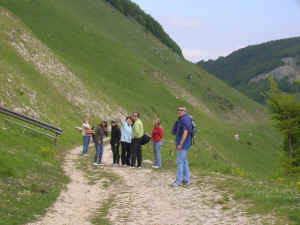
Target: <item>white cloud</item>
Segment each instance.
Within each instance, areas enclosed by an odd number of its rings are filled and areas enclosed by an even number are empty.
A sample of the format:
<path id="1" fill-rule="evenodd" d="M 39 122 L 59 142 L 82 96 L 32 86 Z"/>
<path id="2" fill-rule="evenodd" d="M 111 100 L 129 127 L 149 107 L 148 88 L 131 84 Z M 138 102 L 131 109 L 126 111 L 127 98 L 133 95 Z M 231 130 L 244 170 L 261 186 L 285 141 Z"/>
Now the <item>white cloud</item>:
<path id="1" fill-rule="evenodd" d="M 225 56 L 229 54 L 231 52 L 225 51 L 216 51 L 204 49 L 183 49 L 183 54 L 185 58 L 193 62 L 197 62 L 201 60 L 216 59 L 221 56 Z"/>
<path id="2" fill-rule="evenodd" d="M 227 56 L 233 52 L 239 49 L 246 47 L 246 45 L 238 45 L 231 49 L 209 50 L 207 49 L 182 49 L 184 57 L 189 60 L 193 62 L 197 62 L 201 60 L 207 60 L 212 59 L 214 60 L 220 57 L 221 56 Z"/>
<path id="3" fill-rule="evenodd" d="M 207 25 L 205 22 L 198 19 L 197 18 L 193 19 L 182 18 L 171 16 L 164 18 L 165 24 L 170 27 L 184 29 L 197 29 L 205 27 Z"/>

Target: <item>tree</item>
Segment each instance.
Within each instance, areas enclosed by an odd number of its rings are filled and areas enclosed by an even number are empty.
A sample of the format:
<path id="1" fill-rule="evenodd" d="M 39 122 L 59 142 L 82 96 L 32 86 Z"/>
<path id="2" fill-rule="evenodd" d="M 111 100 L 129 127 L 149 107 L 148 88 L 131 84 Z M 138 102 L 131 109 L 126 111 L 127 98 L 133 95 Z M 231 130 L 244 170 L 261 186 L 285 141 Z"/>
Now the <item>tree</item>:
<path id="1" fill-rule="evenodd" d="M 297 100 L 295 95 L 291 94 L 284 93 L 279 90 L 275 81 L 270 79 L 270 88 L 269 92 L 265 95 L 266 101 L 271 111 L 271 118 L 276 122 L 275 126 L 280 133 L 283 137 L 283 143 L 282 147 L 283 153 L 282 164 L 285 168 L 288 173 L 296 173 L 300 172 L 300 102 Z"/>

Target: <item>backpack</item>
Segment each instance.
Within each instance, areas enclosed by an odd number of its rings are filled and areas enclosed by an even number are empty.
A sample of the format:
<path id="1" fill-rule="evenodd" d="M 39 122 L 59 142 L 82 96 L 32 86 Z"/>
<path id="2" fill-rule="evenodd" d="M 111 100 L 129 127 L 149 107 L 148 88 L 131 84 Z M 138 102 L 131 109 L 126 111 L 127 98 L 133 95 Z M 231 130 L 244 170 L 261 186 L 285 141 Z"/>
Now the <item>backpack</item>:
<path id="1" fill-rule="evenodd" d="M 149 143 L 149 142 L 151 138 L 151 137 L 146 134 L 144 134 L 141 139 L 141 145 L 145 145 L 145 144 Z"/>
<path id="2" fill-rule="evenodd" d="M 192 144 L 194 144 L 195 140 L 194 139 L 196 135 L 197 131 L 196 125 L 194 121 L 192 119 L 192 130 L 191 134 L 192 140 Z"/>

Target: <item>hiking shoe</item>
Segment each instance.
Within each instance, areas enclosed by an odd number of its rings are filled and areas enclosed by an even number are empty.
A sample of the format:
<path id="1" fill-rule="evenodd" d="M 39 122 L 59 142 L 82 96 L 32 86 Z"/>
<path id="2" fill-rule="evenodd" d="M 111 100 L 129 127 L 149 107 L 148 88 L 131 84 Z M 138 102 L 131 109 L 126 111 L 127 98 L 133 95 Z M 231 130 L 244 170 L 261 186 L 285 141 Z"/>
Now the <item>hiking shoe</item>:
<path id="1" fill-rule="evenodd" d="M 189 185 L 190 183 L 191 182 L 185 181 L 183 181 L 183 185 Z"/>
<path id="2" fill-rule="evenodd" d="M 175 180 L 172 184 L 169 185 L 172 187 L 177 187 L 182 186 L 182 184 L 178 184 Z"/>

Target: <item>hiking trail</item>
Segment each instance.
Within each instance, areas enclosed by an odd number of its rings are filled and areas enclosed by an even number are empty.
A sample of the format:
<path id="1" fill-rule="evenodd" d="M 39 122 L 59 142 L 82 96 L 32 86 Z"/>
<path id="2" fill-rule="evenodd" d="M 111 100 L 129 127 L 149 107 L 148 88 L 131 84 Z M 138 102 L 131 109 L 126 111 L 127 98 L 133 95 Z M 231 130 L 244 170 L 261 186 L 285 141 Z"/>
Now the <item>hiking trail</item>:
<path id="1" fill-rule="evenodd" d="M 143 169 L 116 167 L 112 167 L 112 154 L 109 146 L 105 146 L 103 157 L 104 169 L 98 166 L 94 166 L 96 171 L 101 170 L 114 173 L 120 177 L 120 181 L 112 185 L 112 187 L 105 189 L 100 181 L 95 184 L 90 184 L 84 173 L 77 166 L 76 162 L 81 156 L 81 146 L 70 151 L 66 156 L 64 167 L 65 173 L 69 176 L 71 180 L 66 189 L 62 192 L 53 206 L 49 208 L 45 216 L 37 222 L 26 224 L 30 225 L 91 225 L 91 219 L 105 201 L 113 196 L 113 204 L 110 206 L 107 218 L 112 225 L 203 225 L 246 225 L 273 224 L 274 220 L 261 215 L 255 215 L 249 216 L 246 212 L 246 206 L 236 202 L 230 197 L 229 201 L 224 202 L 222 192 L 217 190 L 211 182 L 205 180 L 210 178 L 203 178 L 192 177 L 190 186 L 184 187 L 170 187 L 169 184 L 173 182 L 175 175 L 165 172 L 159 172 L 155 170 L 142 168 Z M 90 148 L 89 154 L 94 154 L 94 151 Z"/>

